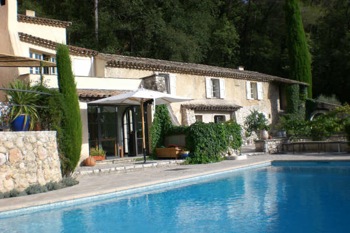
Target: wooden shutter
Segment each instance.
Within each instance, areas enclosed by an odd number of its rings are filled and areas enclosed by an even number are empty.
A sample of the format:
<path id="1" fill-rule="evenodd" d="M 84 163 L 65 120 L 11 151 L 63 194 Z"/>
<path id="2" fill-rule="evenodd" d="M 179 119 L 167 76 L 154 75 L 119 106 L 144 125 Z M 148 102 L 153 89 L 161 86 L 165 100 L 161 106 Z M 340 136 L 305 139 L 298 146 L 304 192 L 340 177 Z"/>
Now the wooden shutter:
<path id="1" fill-rule="evenodd" d="M 258 82 L 257 85 L 257 98 L 258 100 L 262 100 L 263 98 L 263 87 L 261 82 Z"/>
<path id="2" fill-rule="evenodd" d="M 176 74 L 169 74 L 169 80 L 170 94 L 176 95 Z"/>
<path id="3" fill-rule="evenodd" d="M 252 82 L 248 81 L 246 83 L 246 93 L 247 99 L 252 99 L 251 96 L 251 83 Z"/>
<path id="4" fill-rule="evenodd" d="M 223 99 L 225 98 L 225 80 L 224 79 L 220 79 L 220 98 Z"/>
<path id="5" fill-rule="evenodd" d="M 208 98 L 212 98 L 212 85 L 211 78 L 206 77 L 206 97 Z"/>

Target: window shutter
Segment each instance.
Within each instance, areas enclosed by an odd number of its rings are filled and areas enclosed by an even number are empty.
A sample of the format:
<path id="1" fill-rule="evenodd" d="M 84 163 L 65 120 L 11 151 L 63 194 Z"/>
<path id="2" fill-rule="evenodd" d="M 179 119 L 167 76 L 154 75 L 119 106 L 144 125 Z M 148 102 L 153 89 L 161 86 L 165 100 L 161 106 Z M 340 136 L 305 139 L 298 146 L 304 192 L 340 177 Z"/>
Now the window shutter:
<path id="1" fill-rule="evenodd" d="M 225 80 L 224 79 L 220 79 L 220 98 L 223 99 L 225 98 Z"/>
<path id="2" fill-rule="evenodd" d="M 208 78 L 207 76 L 206 81 L 206 97 L 208 98 L 212 98 L 212 85 L 211 78 Z"/>
<path id="3" fill-rule="evenodd" d="M 258 100 L 262 100 L 263 98 L 263 89 L 262 84 L 263 83 L 259 82 L 257 84 L 257 98 Z"/>
<path id="4" fill-rule="evenodd" d="M 247 81 L 246 84 L 246 93 L 247 99 L 252 99 L 251 96 L 251 85 L 250 81 Z"/>
<path id="5" fill-rule="evenodd" d="M 170 90 L 170 94 L 176 95 L 176 74 L 169 74 L 169 80 Z"/>

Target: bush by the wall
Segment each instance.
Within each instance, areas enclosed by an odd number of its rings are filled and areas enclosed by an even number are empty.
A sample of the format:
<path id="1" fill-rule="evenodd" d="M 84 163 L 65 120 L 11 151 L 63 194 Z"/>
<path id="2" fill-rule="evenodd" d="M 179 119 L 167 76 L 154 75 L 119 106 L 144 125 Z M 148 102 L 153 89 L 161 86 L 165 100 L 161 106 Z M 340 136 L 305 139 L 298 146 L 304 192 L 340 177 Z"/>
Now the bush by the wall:
<path id="1" fill-rule="evenodd" d="M 158 147 L 162 147 L 164 144 L 164 139 L 167 132 L 171 127 L 172 129 L 172 125 L 168 110 L 166 106 L 167 105 L 157 105 L 156 108 L 154 116 L 154 120 L 152 124 L 151 131 L 151 150 L 154 155 L 154 150 Z"/>
<path id="2" fill-rule="evenodd" d="M 217 162 L 223 159 L 222 155 L 223 151 L 225 154 L 230 146 L 235 149 L 239 148 L 242 144 L 241 133 L 241 127 L 236 123 L 231 121 L 222 124 L 197 122 L 197 123 L 191 125 L 188 129 L 186 139 L 186 147 L 191 151 L 191 155 L 188 162 L 197 164 L 206 163 Z"/>
<path id="3" fill-rule="evenodd" d="M 0 199 L 14 197 L 23 196 L 41 193 L 50 191 L 57 190 L 75 185 L 79 183 L 77 180 L 71 177 L 66 177 L 61 180 L 62 181 L 56 182 L 50 182 L 44 185 L 35 184 L 30 186 L 23 191 L 21 191 L 21 192 L 16 189 L 4 193 L 0 192 Z"/>

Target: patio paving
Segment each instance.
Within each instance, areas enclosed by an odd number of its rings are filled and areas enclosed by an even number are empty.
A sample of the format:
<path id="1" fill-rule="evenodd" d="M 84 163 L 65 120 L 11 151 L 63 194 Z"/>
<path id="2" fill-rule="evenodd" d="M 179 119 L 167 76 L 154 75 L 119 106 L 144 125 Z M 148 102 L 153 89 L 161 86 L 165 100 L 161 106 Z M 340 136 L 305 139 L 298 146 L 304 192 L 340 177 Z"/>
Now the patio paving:
<path id="1" fill-rule="evenodd" d="M 127 160 L 118 162 L 118 164 L 108 163 L 100 164 L 92 168 L 79 168 L 76 177 L 79 182 L 79 184 L 69 188 L 38 194 L 13 198 L 0 199 L 0 212 L 61 202 L 75 199 L 116 192 L 129 189 L 170 182 L 182 179 L 222 172 L 253 165 L 270 162 L 274 160 L 346 160 L 350 161 L 350 154 L 340 153 L 319 153 L 297 154 L 281 154 L 273 155 L 249 152 L 247 151 L 247 159 L 241 160 L 225 160 L 218 163 L 195 165 L 182 165 L 180 160 L 150 160 L 145 164 L 141 161 L 133 161 Z M 90 170 L 94 172 L 80 172 Z"/>

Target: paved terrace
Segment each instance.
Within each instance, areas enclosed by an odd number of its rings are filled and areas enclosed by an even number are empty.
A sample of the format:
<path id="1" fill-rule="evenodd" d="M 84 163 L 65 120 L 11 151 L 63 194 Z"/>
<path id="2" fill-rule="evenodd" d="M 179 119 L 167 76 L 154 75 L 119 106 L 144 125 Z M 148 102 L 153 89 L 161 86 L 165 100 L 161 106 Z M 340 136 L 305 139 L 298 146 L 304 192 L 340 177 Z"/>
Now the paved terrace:
<path id="1" fill-rule="evenodd" d="M 335 153 L 331 154 L 314 153 L 306 154 L 282 154 L 278 155 L 258 154 L 248 154 L 247 159 L 243 160 L 225 160 L 219 163 L 196 165 L 180 165 L 180 161 L 168 160 L 161 160 L 149 161 L 145 164 L 141 161 L 136 161 L 126 160 L 115 165 L 107 164 L 100 164 L 95 167 L 89 168 L 97 172 L 88 172 L 78 173 L 77 178 L 80 183 L 72 187 L 45 193 L 13 198 L 0 199 L 0 212 L 5 211 L 54 203 L 116 192 L 129 189 L 136 188 L 179 180 L 204 175 L 222 172 L 253 165 L 269 162 L 275 160 L 327 160 L 331 161 L 338 160 L 350 160 L 350 154 Z M 88 168 L 79 168 L 80 171 L 90 169 Z M 118 169 L 115 167 L 123 167 Z"/>

